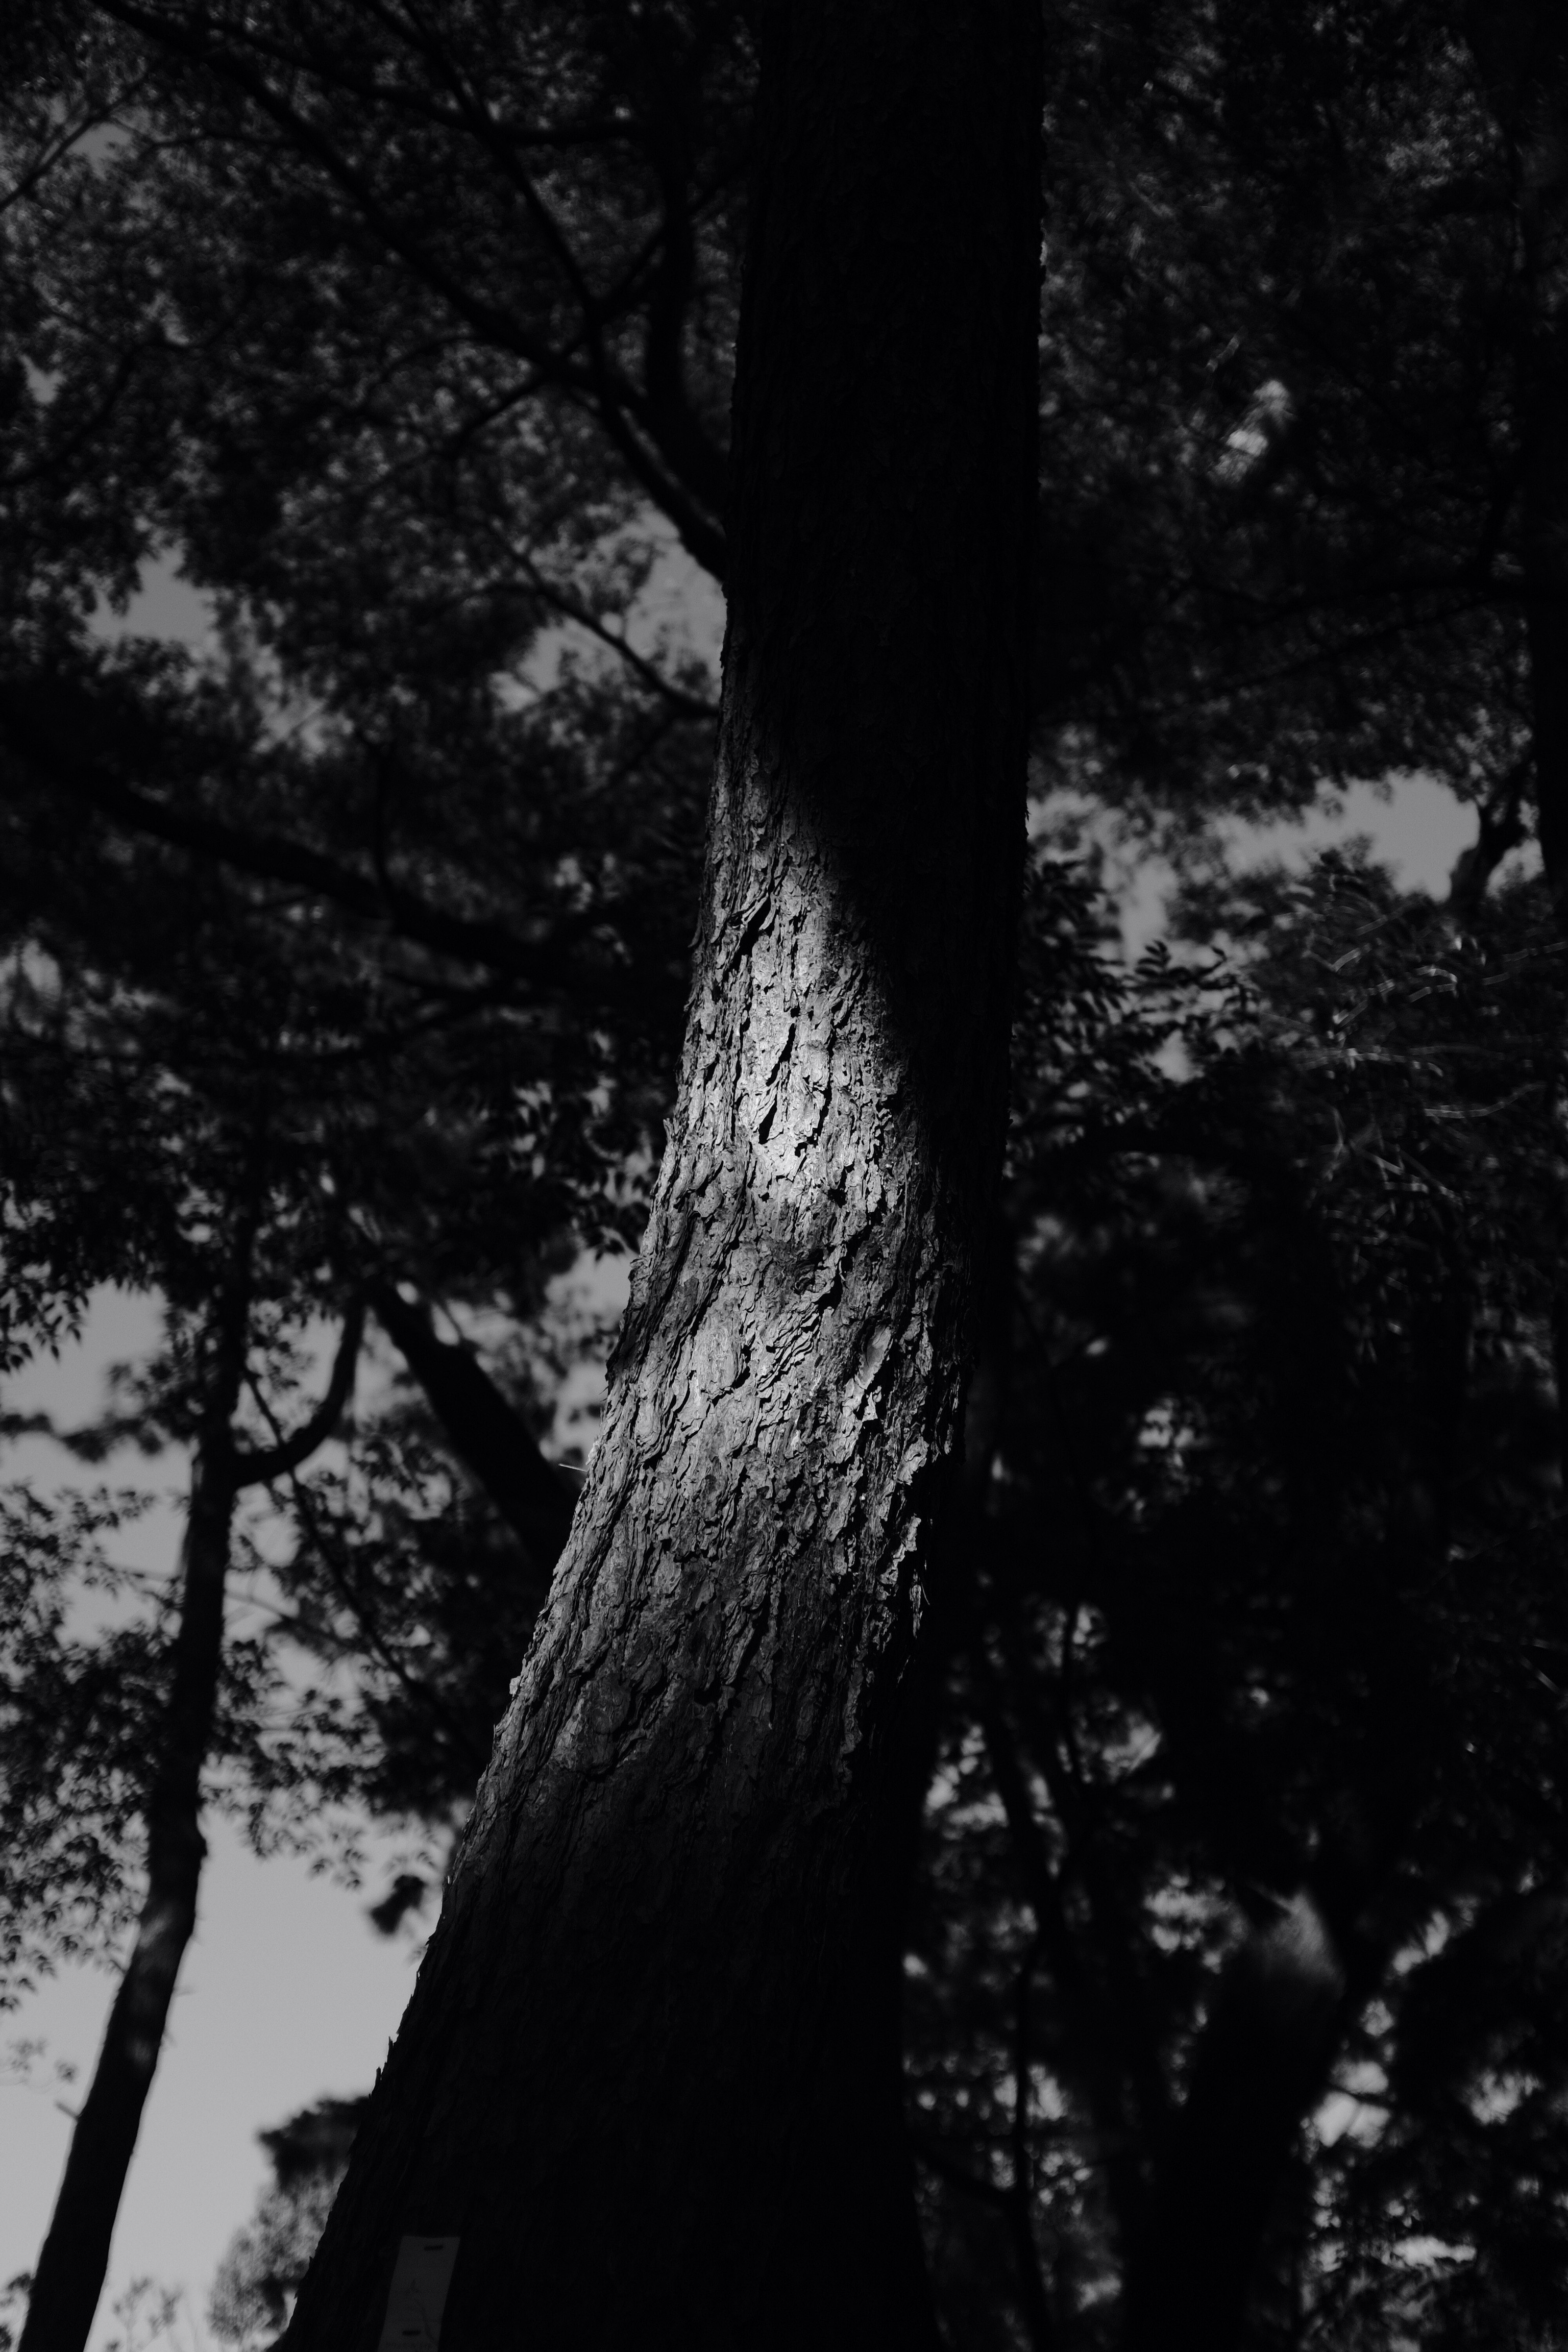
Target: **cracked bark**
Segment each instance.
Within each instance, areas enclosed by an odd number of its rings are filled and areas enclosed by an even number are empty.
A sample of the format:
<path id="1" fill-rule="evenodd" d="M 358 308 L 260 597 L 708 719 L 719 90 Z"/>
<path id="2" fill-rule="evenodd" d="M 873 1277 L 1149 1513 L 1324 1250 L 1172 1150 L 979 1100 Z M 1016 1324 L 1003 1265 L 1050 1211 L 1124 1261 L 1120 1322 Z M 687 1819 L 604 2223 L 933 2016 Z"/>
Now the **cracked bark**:
<path id="1" fill-rule="evenodd" d="M 979 1241 L 995 1189 L 1004 1128 L 1007 1002 L 1022 822 L 1037 305 L 1036 14 L 1014 0 L 800 0 L 768 24 L 740 352 L 724 705 L 681 1087 L 587 1490 L 457 1862 L 443 1916 L 287 2338 L 292 2352 L 365 2352 L 378 2342 L 400 2234 L 458 2236 L 443 2349 L 658 2347 L 935 2346 L 886 2039 L 885 1892 L 901 1692 L 914 1644 L 933 1514 L 956 1460 Z"/>

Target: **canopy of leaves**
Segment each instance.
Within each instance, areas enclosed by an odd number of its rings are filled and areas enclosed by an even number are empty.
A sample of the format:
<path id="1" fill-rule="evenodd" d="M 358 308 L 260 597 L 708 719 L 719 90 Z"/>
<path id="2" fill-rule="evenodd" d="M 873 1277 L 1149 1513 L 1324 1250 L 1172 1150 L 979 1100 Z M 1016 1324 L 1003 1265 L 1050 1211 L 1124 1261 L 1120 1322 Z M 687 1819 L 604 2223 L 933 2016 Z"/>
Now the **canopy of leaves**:
<path id="1" fill-rule="evenodd" d="M 1563 2059 L 1555 1890 L 1563 1872 L 1562 1472 L 1552 1348 L 1563 950 L 1538 890 L 1513 891 L 1466 932 L 1368 866 L 1329 856 L 1303 881 L 1275 874 L 1189 897 L 1185 922 L 1211 945 L 1123 968 L 1093 953 L 1092 901 L 1069 870 L 1036 877 L 1010 1197 L 1018 1265 L 1003 1426 L 971 1549 L 976 1598 L 928 1822 L 927 1892 L 908 1986 L 913 2119 L 938 2268 L 970 2342 L 1011 2344 L 1033 2290 L 1067 2341 L 1100 2342 L 1201 2044 L 1218 1969 L 1240 1941 L 1310 1889 L 1343 1953 L 1351 2000 L 1330 2102 L 1308 2137 L 1311 2186 L 1279 2220 L 1256 2341 L 1385 2341 L 1414 2294 L 1408 2247 L 1450 2248 L 1415 2299 L 1466 2345 L 1536 2324 L 1568 2272 L 1568 2241 L 1553 2190 Z M 1504 2193 L 1510 2165 L 1541 2184 L 1525 2207 Z M 987 2282 L 1015 2277 L 1007 2311 Z"/>
<path id="2" fill-rule="evenodd" d="M 1332 1927 L 1348 1978 L 1331 2099 L 1308 2118 L 1259 2276 L 1258 2344 L 1542 2341 L 1562 2289 L 1562 1418 L 1551 1300 L 1561 1241 L 1563 959 L 1534 888 L 1485 884 L 1527 823 L 1522 446 L 1544 301 L 1512 162 L 1455 10 L 1437 0 L 1164 0 L 1122 12 L 1052 0 L 1042 311 L 1037 783 L 1173 843 L 1188 873 L 1175 946 L 1127 971 L 1089 872 L 1036 859 L 1022 935 L 1005 1339 L 997 1346 L 909 1964 L 907 2042 L 923 2210 L 944 2317 L 963 2345 L 1105 2344 L 1228 1965 L 1305 1891 Z M 547 1285 L 579 1249 L 635 1237 L 672 1076 L 717 688 L 706 645 L 667 615 L 722 579 L 724 456 L 755 44 L 748 9 L 695 0 L 407 8 L 400 0 L 76 0 L 0 24 L 0 1153 L 1 1370 L 62 1338 L 101 1281 L 158 1293 L 167 1344 L 81 1447 L 190 1442 L 201 1421 L 211 1301 L 241 1215 L 254 1219 L 256 1285 L 242 1437 L 298 1425 L 321 1382 L 321 1334 L 367 1288 L 458 1309 L 533 1435 L 551 1423 Z M 210 1786 L 265 1842 L 339 1801 L 445 1825 L 471 1787 L 544 1587 L 542 1568 L 385 1362 L 338 1450 L 279 1480 L 246 1539 Z M 10 1490 L 0 1633 L 6 1981 L 111 1937 L 134 1881 L 145 1732 L 168 1675 L 167 1598 L 110 1566 L 116 1499 Z M 1445 913 L 1352 857 L 1238 882 L 1194 847 L 1215 820 L 1304 804 L 1327 785 L 1420 765 L 1483 812 L 1474 870 Z M 282 2186 L 230 2277 L 233 2341 L 274 2324 L 300 2219 Z M 137 584 L 159 566 L 200 592 L 212 625 L 195 648 L 136 634 Z"/>

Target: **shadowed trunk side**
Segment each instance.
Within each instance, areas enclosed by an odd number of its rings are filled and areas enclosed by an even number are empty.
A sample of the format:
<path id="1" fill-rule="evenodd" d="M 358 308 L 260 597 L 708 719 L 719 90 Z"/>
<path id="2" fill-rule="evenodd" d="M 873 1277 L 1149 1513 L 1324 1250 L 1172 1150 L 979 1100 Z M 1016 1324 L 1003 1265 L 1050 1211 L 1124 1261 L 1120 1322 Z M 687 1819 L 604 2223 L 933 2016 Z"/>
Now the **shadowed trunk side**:
<path id="1" fill-rule="evenodd" d="M 724 702 L 682 1083 L 587 1489 L 468 1829 L 441 1921 L 289 2331 L 290 2352 L 367 2352 L 379 2341 L 401 2236 L 457 2239 L 442 2352 L 638 2347 L 638 2352 L 935 2347 L 888 2044 L 886 1894 L 903 1687 L 914 1644 L 934 1516 L 954 1484 L 979 1250 L 1000 1175 L 1009 988 L 1021 845 L 1037 304 L 1037 13 L 1010 0 L 802 0 L 769 17 L 738 371 Z"/>

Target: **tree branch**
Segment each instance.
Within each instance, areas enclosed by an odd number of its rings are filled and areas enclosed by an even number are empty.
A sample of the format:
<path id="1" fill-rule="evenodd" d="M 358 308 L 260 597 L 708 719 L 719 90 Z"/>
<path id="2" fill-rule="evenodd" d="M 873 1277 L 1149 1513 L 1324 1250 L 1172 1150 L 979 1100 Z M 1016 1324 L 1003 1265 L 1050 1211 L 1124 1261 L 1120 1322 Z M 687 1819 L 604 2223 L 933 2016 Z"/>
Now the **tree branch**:
<path id="1" fill-rule="evenodd" d="M 563 969 L 563 955 L 611 919 L 611 909 L 591 908 L 563 917 L 546 940 L 529 942 L 500 924 L 434 907 L 400 887 L 388 874 L 379 879 L 283 835 L 250 831 L 199 810 L 182 809 L 122 781 L 93 750 L 62 740 L 55 724 L 73 689 L 43 684 L 0 687 L 0 742 L 57 788 L 71 793 L 122 828 L 211 858 L 248 875 L 300 887 L 437 954 L 484 967 L 558 995 L 569 984 L 577 1004 L 647 1004 L 648 978 L 606 965 L 592 973 Z"/>
<path id="2" fill-rule="evenodd" d="M 512 559 L 520 564 L 530 591 L 565 618 L 584 628 L 625 661 L 637 676 L 657 692 L 677 716 L 707 721 L 719 718 L 719 704 L 676 685 L 663 674 L 657 663 L 638 652 L 624 635 L 611 629 L 587 604 L 546 578 L 525 551 L 511 549 Z"/>
<path id="3" fill-rule="evenodd" d="M 363 1329 L 365 1302 L 358 1297 L 347 1307 L 333 1366 L 321 1403 L 300 1428 L 268 1449 L 233 1449 L 226 1465 L 237 1486 L 268 1483 L 300 1468 L 332 1433 L 353 1390 Z"/>
<path id="4" fill-rule="evenodd" d="M 556 224 L 526 174 L 521 190 L 539 232 L 578 291 L 582 322 L 579 337 L 559 348 L 530 332 L 512 313 L 475 294 L 430 247 L 385 208 L 368 178 L 321 129 L 233 49 L 220 45 L 205 21 L 183 23 L 130 0 L 96 0 L 100 13 L 226 81 L 243 95 L 353 205 L 364 225 L 424 288 L 463 321 L 486 347 L 518 356 L 592 412 L 641 487 L 667 516 L 693 557 L 718 578 L 723 576 L 723 531 L 701 508 L 702 486 L 686 484 L 644 446 L 632 421 L 648 402 L 610 362 L 600 338 L 595 306 Z M 642 428 L 665 457 L 651 412 Z M 586 356 L 575 356 L 585 341 Z"/>
<path id="5" fill-rule="evenodd" d="M 547 1462 L 519 1416 L 468 1349 L 438 1339 L 425 1307 L 406 1302 L 391 1283 L 378 1281 L 368 1289 L 369 1304 L 420 1383 L 455 1452 L 477 1478 L 531 1556 L 546 1573 L 553 1568 L 570 1532 L 575 1501 L 563 1473 Z"/>

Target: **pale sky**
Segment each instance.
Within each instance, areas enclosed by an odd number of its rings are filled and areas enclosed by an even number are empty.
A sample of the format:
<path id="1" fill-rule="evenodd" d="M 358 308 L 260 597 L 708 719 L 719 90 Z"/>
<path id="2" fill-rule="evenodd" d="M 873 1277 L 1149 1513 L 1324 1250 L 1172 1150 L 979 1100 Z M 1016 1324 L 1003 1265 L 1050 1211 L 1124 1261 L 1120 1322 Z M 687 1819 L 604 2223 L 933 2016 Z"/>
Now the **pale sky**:
<path id="1" fill-rule="evenodd" d="M 1477 815 L 1440 783 L 1426 774 L 1395 777 L 1386 790 L 1360 782 L 1343 793 L 1338 813 L 1317 809 L 1303 819 L 1281 819 L 1264 826 L 1231 819 L 1220 828 L 1234 862 L 1243 869 L 1274 860 L 1302 866 L 1313 853 L 1360 835 L 1369 836 L 1374 856 L 1391 866 L 1398 887 L 1444 899 L 1457 858 L 1477 839 Z M 1136 956 L 1163 928 L 1165 898 L 1175 877 L 1162 859 L 1145 856 L 1134 863 L 1115 859 L 1121 893 L 1121 926 L 1126 952 Z M 1532 845 L 1512 855 L 1512 862 L 1538 856 Z"/>
<path id="2" fill-rule="evenodd" d="M 378 1937 L 363 1916 L 380 1883 L 356 1897 L 284 1858 L 258 1863 L 226 1824 L 210 1822 L 198 1929 L 185 1963 L 120 2216 L 109 2284 L 90 2345 L 98 2352 L 116 2331 L 110 2306 L 135 2276 L 188 2287 L 190 2306 L 174 2342 L 204 2346 L 206 2293 L 218 2258 L 269 2175 L 255 2134 L 325 2095 L 348 2095 L 369 2088 L 412 1989 L 415 1961 L 408 1947 Z M 0 2085 L 0 2280 L 32 2267 L 55 2199 L 71 2127 L 50 2086 Z M 62 2095 L 76 2099 L 89 2078 L 114 1984 L 107 1972 L 73 1968 L 51 1982 L 0 2024 L 0 2039 L 44 2037 L 47 2058 L 75 2061 L 79 2076 Z"/>
<path id="3" fill-rule="evenodd" d="M 324 2095 L 346 2095 L 369 2087 L 412 1988 L 416 1951 L 409 1941 L 386 1942 L 368 1926 L 363 1908 L 384 1889 L 379 1864 L 357 1895 L 284 1856 L 259 1863 L 226 1822 L 210 1821 L 196 1936 L 183 1969 L 169 2035 L 153 2087 L 121 2213 L 92 2352 L 115 2332 L 110 2305 L 134 2276 L 188 2286 L 195 2321 L 205 2318 L 207 2283 L 230 2234 L 247 2219 L 268 2170 L 254 2134 Z M 55 2198 L 71 2126 L 56 2096 L 75 2104 L 89 2077 L 115 1981 L 107 1971 L 83 1966 L 64 1970 L 0 2021 L 0 2054 L 21 2038 L 46 2042 L 34 2085 L 0 2078 L 0 2283 L 32 2266 Z M 100 1408 L 103 1368 L 147 1350 L 157 1332 L 151 1302 L 101 1291 L 79 1340 L 3 1386 L 6 1410 L 50 1412 L 66 1426 Z M 183 1465 L 176 1455 L 147 1463 L 127 1449 L 89 1472 L 41 1438 L 8 1445 L 4 1475 L 144 1486 L 165 1494 L 178 1487 Z M 171 1499 L 121 1534 L 115 1554 L 147 1569 L 168 1570 L 177 1553 L 181 1515 Z M 57 2059 L 75 2063 L 77 2079 L 61 2092 L 48 2078 Z M 181 2352 L 205 2337 L 182 2323 Z"/>

